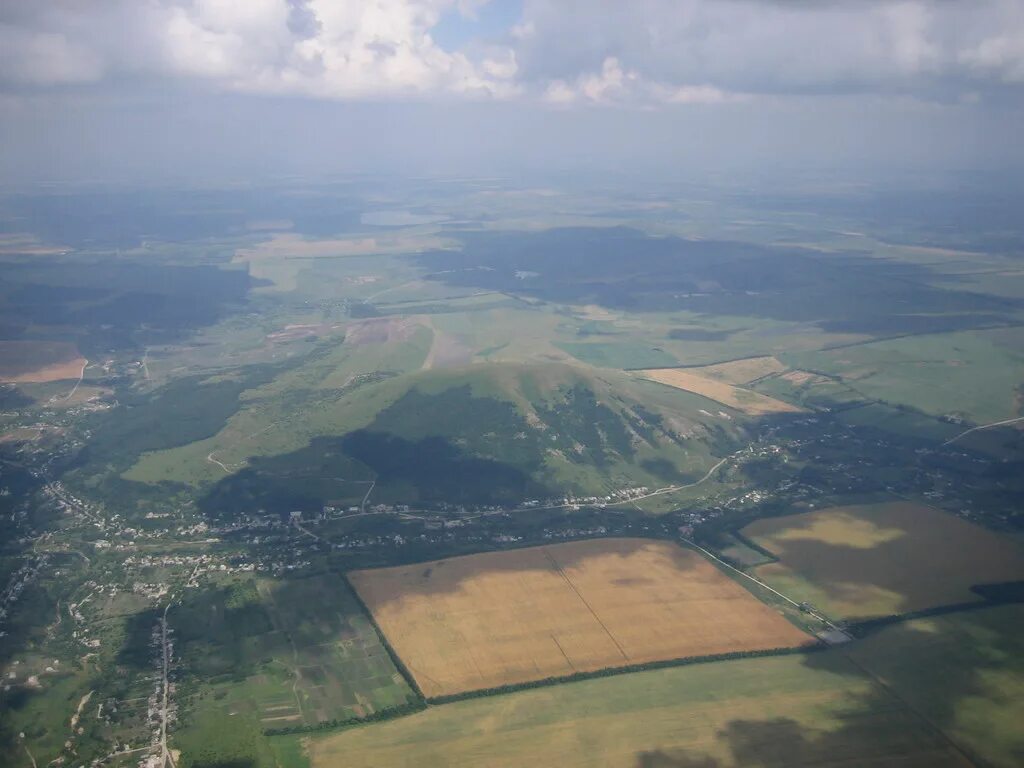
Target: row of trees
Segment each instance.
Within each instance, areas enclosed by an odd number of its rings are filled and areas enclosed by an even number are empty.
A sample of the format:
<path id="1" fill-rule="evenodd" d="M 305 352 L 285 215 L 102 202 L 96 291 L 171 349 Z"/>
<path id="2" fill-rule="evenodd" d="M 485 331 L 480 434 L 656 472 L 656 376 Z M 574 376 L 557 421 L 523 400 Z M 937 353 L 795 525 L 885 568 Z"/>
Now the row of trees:
<path id="1" fill-rule="evenodd" d="M 620 674 L 696 664 L 709 662 L 804 653 L 821 650 L 828 647 L 821 643 L 812 645 L 796 647 L 734 652 L 650 662 L 620 667 L 613 667 L 587 672 L 578 672 L 564 676 L 556 676 L 495 687 L 435 697 L 427 698 L 426 703 L 433 705 L 443 704 L 565 683 L 612 676 Z"/>
<path id="2" fill-rule="evenodd" d="M 415 713 L 426 708 L 426 704 L 422 700 L 412 699 L 403 704 L 378 710 L 366 716 L 355 716 L 348 718 L 338 718 L 307 725 L 299 725 L 263 730 L 264 736 L 275 736 L 328 730 L 381 721 L 395 718 Z"/>

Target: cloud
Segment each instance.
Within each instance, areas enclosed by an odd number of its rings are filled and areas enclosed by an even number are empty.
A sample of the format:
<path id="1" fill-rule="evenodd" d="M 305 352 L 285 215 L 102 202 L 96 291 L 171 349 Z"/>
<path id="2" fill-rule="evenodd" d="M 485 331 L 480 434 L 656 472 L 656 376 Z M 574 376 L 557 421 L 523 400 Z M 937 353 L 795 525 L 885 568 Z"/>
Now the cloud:
<path id="1" fill-rule="evenodd" d="M 101 0 L 84 4 L 74 0 L 56 0 L 46 3 L 17 2 L 0 12 L 0 43 L 4 51 L 0 79 L 15 86 L 98 82 L 106 76 L 193 78 L 230 90 L 254 93 L 295 94 L 331 99 L 378 98 L 432 94 L 471 94 L 477 96 L 508 96 L 514 94 L 515 56 L 509 48 L 475 61 L 462 52 L 447 52 L 434 43 L 429 33 L 443 12 L 451 8 L 472 14 L 476 5 L 455 0 L 244 0 Z"/>
<path id="2" fill-rule="evenodd" d="M 631 104 L 643 106 L 654 104 L 718 104 L 727 101 L 737 101 L 744 98 L 737 94 L 728 94 L 710 85 L 675 85 L 644 80 L 635 70 L 624 70 L 620 61 L 613 56 L 604 60 L 599 71 L 591 73 L 583 73 L 572 82 L 556 79 L 548 83 L 543 93 L 543 99 L 551 104 L 565 105 L 580 102 L 597 105 Z"/>
<path id="3" fill-rule="evenodd" d="M 525 0 L 518 18 L 497 35 L 492 29 L 447 51 L 431 35 L 443 17 L 477 18 L 488 0 L 244 0 L 10 0 L 0 6 L 0 87 L 18 90 L 77 87 L 127 79 L 196 81 L 208 88 L 252 94 L 295 95 L 331 100 L 422 99 L 426 98 L 527 99 L 558 105 L 644 106 L 720 103 L 769 96 L 867 93 L 964 103 L 984 92 L 1018 89 L 1024 82 L 1024 3 L 1016 0 L 647 0 Z"/>
<path id="4" fill-rule="evenodd" d="M 104 72 L 104 62 L 95 52 L 70 40 L 63 32 L 38 32 L 26 33 L 19 29 L 8 25 L 0 25 L 0 72 L 7 81 L 24 85 L 42 85 L 92 82 L 101 78 Z"/>
<path id="5" fill-rule="evenodd" d="M 1024 79 L 1024 4 L 1016 0 L 973 0 L 961 3 L 938 0 L 823 0 L 814 3 L 795 0 L 611 0 L 527 0 L 522 19 L 513 32 L 522 83 L 539 89 L 549 100 L 587 102 L 587 84 L 594 88 L 626 86 L 631 93 L 641 92 L 650 100 L 667 102 L 728 100 L 730 96 L 874 93 L 948 100 L 973 89 L 1019 83 Z M 606 90 L 597 101 L 609 101 Z M 617 66 L 626 80 L 617 80 Z"/>

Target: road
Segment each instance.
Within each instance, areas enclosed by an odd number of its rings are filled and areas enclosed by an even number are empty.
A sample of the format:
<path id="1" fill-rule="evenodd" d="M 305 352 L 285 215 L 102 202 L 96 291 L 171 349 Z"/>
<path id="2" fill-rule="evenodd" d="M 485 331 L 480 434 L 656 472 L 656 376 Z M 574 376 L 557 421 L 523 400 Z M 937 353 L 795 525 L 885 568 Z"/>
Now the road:
<path id="1" fill-rule="evenodd" d="M 371 483 L 370 487 L 367 491 L 362 500 L 360 507 L 360 512 L 365 513 L 365 507 L 371 493 L 375 487 L 376 479 L 374 479 Z"/>
<path id="2" fill-rule="evenodd" d="M 167 613 L 170 607 L 170 600 L 169 600 L 160 619 L 161 633 L 162 664 L 161 675 L 162 679 L 161 684 L 162 691 L 160 739 L 161 760 L 159 765 L 163 768 L 169 764 L 171 768 L 175 768 L 174 760 L 167 746 L 167 726 L 169 702 L 169 672 L 170 654 L 167 633 Z"/>
<path id="3" fill-rule="evenodd" d="M 213 463 L 217 465 L 223 469 L 226 474 L 231 474 L 231 470 L 225 465 L 220 461 L 214 458 L 214 452 L 210 452 L 206 458 L 208 462 Z"/>
<path id="4" fill-rule="evenodd" d="M 76 392 L 80 385 L 84 377 L 84 373 L 89 361 L 87 359 L 83 362 L 79 377 L 70 393 L 63 399 L 70 400 Z"/>
<path id="5" fill-rule="evenodd" d="M 631 503 L 640 500 L 656 496 L 663 495 L 694 487 L 701 484 L 707 480 L 722 466 L 727 462 L 744 451 L 750 449 L 746 448 L 722 459 L 709 469 L 703 477 L 696 481 L 688 484 L 672 486 L 668 486 L 649 493 L 623 500 L 609 503 L 608 506 L 612 506 Z"/>
<path id="6" fill-rule="evenodd" d="M 756 578 L 724 561 L 709 551 L 701 547 L 691 540 L 683 538 L 684 542 L 693 547 L 725 568 L 751 581 L 772 593 L 803 612 L 807 613 L 820 621 L 831 630 L 838 632 L 847 637 L 850 637 L 846 632 L 837 626 L 825 616 L 807 608 Z"/>
<path id="7" fill-rule="evenodd" d="M 1024 416 L 1023 416 L 978 426 L 968 429 L 943 443 L 942 446 L 947 446 L 972 433 L 995 427 L 1009 425 L 1017 423 L 1024 422 Z"/>
<path id="8" fill-rule="evenodd" d="M 710 468 L 705 475 L 698 480 L 688 484 L 668 486 L 648 493 L 612 502 L 607 502 L 605 506 L 615 506 L 634 503 L 637 501 L 657 496 L 673 493 L 700 485 L 706 481 L 721 467 L 730 460 L 751 448 L 748 447 L 723 458 Z M 521 509 L 540 510 L 560 509 L 577 506 L 574 502 L 570 503 L 526 508 Z M 480 516 L 491 514 L 500 514 L 500 512 L 484 513 Z"/>
<path id="9" fill-rule="evenodd" d="M 324 544 L 330 547 L 330 542 L 305 528 L 298 520 L 293 520 L 292 523 L 294 527 L 306 535 L 311 537 Z"/>

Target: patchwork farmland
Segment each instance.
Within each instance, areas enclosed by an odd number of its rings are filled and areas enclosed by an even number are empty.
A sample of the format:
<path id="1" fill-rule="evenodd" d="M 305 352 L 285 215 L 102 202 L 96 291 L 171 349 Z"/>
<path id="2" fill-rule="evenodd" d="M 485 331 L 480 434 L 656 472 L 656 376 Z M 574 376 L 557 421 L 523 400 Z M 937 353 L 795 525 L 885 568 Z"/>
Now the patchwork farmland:
<path id="1" fill-rule="evenodd" d="M 348 577 L 390 643 L 428 698 L 597 670 L 680 658 L 794 647 L 809 643 L 812 639 L 696 553 L 665 542 L 631 539 L 602 539 L 475 555 L 384 569 L 351 572 Z"/>
<path id="2" fill-rule="evenodd" d="M 893 503 L 832 508 L 804 514 L 762 519 L 745 527 L 743 534 L 780 558 L 778 562 L 757 567 L 757 576 L 795 599 L 810 601 L 834 618 L 860 619 L 912 612 L 958 603 L 981 601 L 982 597 L 970 589 L 975 585 L 994 584 L 1024 579 L 1024 551 L 1014 542 L 948 513 L 915 503 Z"/>

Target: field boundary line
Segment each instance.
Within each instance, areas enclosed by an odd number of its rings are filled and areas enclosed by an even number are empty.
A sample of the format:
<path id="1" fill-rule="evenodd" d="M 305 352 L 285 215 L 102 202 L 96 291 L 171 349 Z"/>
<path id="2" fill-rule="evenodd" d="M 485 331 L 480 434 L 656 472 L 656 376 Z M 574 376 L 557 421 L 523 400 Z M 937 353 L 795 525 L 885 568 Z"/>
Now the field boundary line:
<path id="1" fill-rule="evenodd" d="M 847 629 L 859 637 L 863 637 L 893 625 L 928 618 L 995 608 L 1010 605 L 1018 605 L 1024 603 L 1024 599 L 1007 598 L 1003 599 L 994 599 L 983 597 L 980 601 L 953 603 L 915 611 L 863 619 L 847 622 Z"/>
<path id="2" fill-rule="evenodd" d="M 834 624 L 831 620 L 815 611 L 807 609 L 797 602 L 751 575 L 731 565 L 689 539 L 682 540 L 731 571 L 751 581 L 781 598 L 799 610 L 814 617 L 833 630 L 849 636 L 847 632 Z"/>
<path id="3" fill-rule="evenodd" d="M 970 755 L 967 751 L 958 744 L 929 718 L 912 705 L 901 696 L 880 677 L 876 675 L 868 668 L 856 660 L 851 653 L 847 652 L 842 654 L 852 665 L 883 690 L 910 713 L 927 726 L 936 736 L 956 753 L 970 768 L 979 768 L 979 764 Z"/>
<path id="4" fill-rule="evenodd" d="M 586 599 L 582 595 L 579 590 L 574 584 L 557 561 L 551 554 L 548 547 L 544 547 L 544 553 L 556 571 L 577 596 L 581 602 L 585 605 L 591 614 L 614 644 L 622 656 L 624 660 L 629 661 L 629 657 L 624 650 L 621 645 L 604 623 Z M 560 644 L 558 649 L 562 650 Z"/>
<path id="5" fill-rule="evenodd" d="M 414 677 L 402 658 L 398 655 L 380 626 L 374 615 L 350 581 L 347 573 L 341 573 L 341 578 L 346 588 L 370 623 L 378 637 L 383 647 L 398 671 L 406 681 L 420 703 L 425 703 L 427 699 Z"/>
<path id="6" fill-rule="evenodd" d="M 701 664 L 780 656 L 809 654 L 828 650 L 829 646 L 819 640 L 810 638 L 812 642 L 797 646 L 684 657 L 618 666 L 605 667 L 595 670 L 578 672 L 568 675 L 554 676 L 502 686 L 472 690 L 426 698 L 425 702 L 432 707 L 477 698 L 504 695 L 532 689 L 560 685 L 625 674 Z"/>

